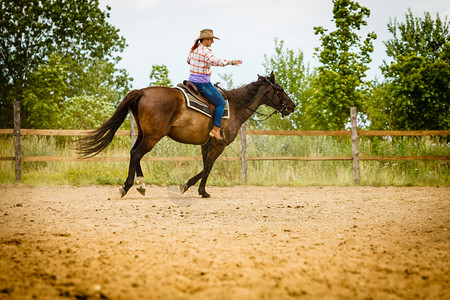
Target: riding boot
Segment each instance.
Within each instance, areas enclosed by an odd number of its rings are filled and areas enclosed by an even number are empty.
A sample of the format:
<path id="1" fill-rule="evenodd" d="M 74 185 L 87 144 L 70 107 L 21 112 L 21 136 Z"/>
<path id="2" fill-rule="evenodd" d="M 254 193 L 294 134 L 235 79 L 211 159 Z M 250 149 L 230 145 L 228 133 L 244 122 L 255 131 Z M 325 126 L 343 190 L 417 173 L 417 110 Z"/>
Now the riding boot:
<path id="1" fill-rule="evenodd" d="M 223 140 L 223 139 L 220 132 L 221 128 L 214 125 L 212 129 L 209 134 L 209 136 L 216 139 L 217 140 Z"/>

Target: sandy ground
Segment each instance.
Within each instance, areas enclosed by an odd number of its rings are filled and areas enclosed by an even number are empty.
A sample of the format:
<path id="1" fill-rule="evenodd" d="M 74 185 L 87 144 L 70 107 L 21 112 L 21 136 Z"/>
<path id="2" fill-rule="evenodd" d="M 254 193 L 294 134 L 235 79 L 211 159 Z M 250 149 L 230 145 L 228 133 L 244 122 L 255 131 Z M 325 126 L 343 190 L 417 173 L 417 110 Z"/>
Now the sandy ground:
<path id="1" fill-rule="evenodd" d="M 98 186 L 82 187 L 60 186 L 33 187 L 21 185 L 0 185 L 0 299 L 289 299 L 450 299 L 450 187 L 254 187 L 248 186 L 224 188 L 209 187 L 212 199 L 198 199 L 195 189 L 178 200 L 169 187 L 149 187 L 144 198 L 133 189 L 122 199 L 118 199 L 118 186 Z M 189 207 L 174 205 L 184 202 L 192 203 Z"/>

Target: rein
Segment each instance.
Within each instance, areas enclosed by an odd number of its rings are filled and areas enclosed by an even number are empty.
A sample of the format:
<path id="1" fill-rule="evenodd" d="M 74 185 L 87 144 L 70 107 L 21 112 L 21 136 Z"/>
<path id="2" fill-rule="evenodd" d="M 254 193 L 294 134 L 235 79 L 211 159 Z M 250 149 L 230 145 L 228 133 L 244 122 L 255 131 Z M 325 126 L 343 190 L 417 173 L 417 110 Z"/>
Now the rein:
<path id="1" fill-rule="evenodd" d="M 263 122 L 269 119 L 270 117 L 279 112 L 279 110 L 275 109 L 270 115 L 258 112 L 258 111 L 251 108 L 247 106 L 246 109 L 247 109 L 258 115 L 262 116 L 266 116 L 266 118 L 261 120 L 262 119 L 257 120 L 253 120 L 259 122 Z M 220 87 L 220 82 L 218 82 L 214 84 L 215 87 L 219 89 L 223 92 L 226 93 L 226 91 Z M 272 100 L 274 96 L 274 94 L 273 93 Z M 274 91 L 275 93 L 275 88 Z M 270 84 L 270 81 L 269 82 Z"/>
<path id="2" fill-rule="evenodd" d="M 267 114 L 261 113 L 256 110 L 253 109 L 249 107 L 247 107 L 245 108 L 252 111 L 252 112 L 257 114 L 261 116 L 266 116 L 266 118 L 262 119 L 256 119 L 253 121 L 262 122 L 263 122 L 267 120 L 275 114 L 279 113 L 279 110 L 275 109 L 271 114 Z"/>
<path id="3" fill-rule="evenodd" d="M 275 109 L 272 113 L 268 115 L 268 114 L 261 113 L 247 106 L 246 109 L 247 109 L 261 116 L 265 116 L 267 118 L 257 120 L 253 120 L 259 122 L 263 122 L 267 120 L 275 114 L 280 113 L 281 113 L 286 110 L 287 110 L 287 108 L 281 99 L 282 99 L 280 96 L 276 87 L 266 76 L 265 79 L 272 87 L 273 89 L 272 102 L 276 94 L 277 95 L 281 102 L 281 109 Z M 226 93 L 226 91 L 220 87 L 220 82 L 218 82 L 214 84 L 215 87 L 219 89 L 223 92 Z"/>

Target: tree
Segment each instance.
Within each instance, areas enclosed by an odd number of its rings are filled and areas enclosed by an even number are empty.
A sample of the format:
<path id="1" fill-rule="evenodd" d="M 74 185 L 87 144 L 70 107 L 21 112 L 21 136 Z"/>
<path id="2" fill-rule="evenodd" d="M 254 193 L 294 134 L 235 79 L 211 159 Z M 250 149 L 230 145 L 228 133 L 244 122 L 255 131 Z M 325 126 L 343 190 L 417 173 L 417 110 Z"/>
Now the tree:
<path id="1" fill-rule="evenodd" d="M 109 7 L 104 12 L 100 9 L 98 0 L 4 0 L 0 2 L 0 63 L 1 67 L 0 76 L 0 127 L 12 127 L 12 101 L 17 100 L 23 101 L 28 89 L 32 85 L 30 80 L 42 65 L 49 64 L 51 55 L 55 54 L 61 57 L 62 61 L 72 60 L 81 64 L 85 69 L 94 60 L 100 60 L 115 65 L 120 58 L 115 54 L 122 52 L 125 46 L 125 39 L 118 34 L 118 30 L 107 22 Z M 23 111 L 27 112 L 27 107 L 23 107 Z"/>
<path id="2" fill-rule="evenodd" d="M 117 104 L 125 95 L 130 89 L 130 83 L 133 79 L 129 77 L 125 69 L 117 69 L 115 63 L 101 58 L 89 58 L 77 61 L 69 57 L 62 61 L 66 65 L 68 66 L 67 70 L 69 75 L 66 79 L 68 88 L 67 93 L 67 97 L 72 97 L 85 95 L 96 96 L 107 96 L 106 99 L 111 102 Z"/>
<path id="3" fill-rule="evenodd" d="M 284 47 L 284 40 L 274 39 L 275 54 L 269 56 L 265 54 L 264 68 L 267 73 L 274 72 L 277 82 L 282 86 L 289 97 L 293 100 L 296 105 L 295 112 L 288 117 L 282 118 L 277 115 L 266 121 L 266 126 L 272 129 L 306 129 L 310 127 L 309 119 L 305 112 L 313 95 L 313 88 L 311 84 L 314 76 L 313 72 L 310 71 L 309 66 L 304 64 L 304 56 L 301 50 L 295 51 Z"/>
<path id="4" fill-rule="evenodd" d="M 385 42 L 387 56 L 395 61 L 396 57 L 410 53 L 414 53 L 430 61 L 435 61 L 440 58 L 442 52 L 445 44 L 449 42 L 449 21 L 447 16 L 443 21 L 437 13 L 434 21 L 429 12 L 425 12 L 423 18 L 418 18 L 413 16 L 411 9 L 409 9 L 405 16 L 405 23 L 399 22 L 396 18 L 390 21 L 387 26 L 388 30 L 393 36 L 393 38 Z M 388 64 L 385 60 L 382 69 L 387 72 Z"/>
<path id="5" fill-rule="evenodd" d="M 349 120 L 349 108 L 355 105 L 360 113 L 364 111 L 365 96 L 363 79 L 371 61 L 370 55 L 373 51 L 372 41 L 377 38 L 375 33 L 369 33 L 363 41 L 361 37 L 357 35 L 356 31 L 367 25 L 365 18 L 370 16 L 370 10 L 351 0 L 333 0 L 334 5 L 333 12 L 333 20 L 336 25 L 336 30 L 327 34 L 327 30 L 322 27 L 314 27 L 315 34 L 320 36 L 321 46 L 316 49 L 316 54 L 321 64 L 317 69 L 318 73 L 315 84 L 316 92 L 306 113 L 313 119 L 314 127 L 318 129 L 343 129 Z"/>
<path id="6" fill-rule="evenodd" d="M 66 129 L 90 129 L 97 128 L 113 114 L 116 108 L 116 106 L 109 102 L 106 96 L 75 96 L 77 97 L 68 98 L 65 102 L 64 106 L 60 107 L 61 115 L 60 121 L 61 125 L 60 127 Z M 127 122 L 129 126 L 128 120 Z"/>
<path id="7" fill-rule="evenodd" d="M 21 122 L 25 128 L 59 128 L 60 109 L 64 101 L 64 96 L 67 90 L 65 78 L 68 74 L 67 70 L 67 66 L 61 63 L 61 58 L 55 55 L 51 55 L 47 64 L 43 64 L 37 69 L 35 73 L 29 75 L 28 81 L 29 87 L 24 92 L 22 103 Z"/>
<path id="8" fill-rule="evenodd" d="M 150 79 L 151 81 L 149 85 L 152 86 L 171 86 L 171 81 L 168 76 L 169 72 L 167 66 L 163 65 L 152 65 L 152 70 L 150 74 Z"/>
<path id="9" fill-rule="evenodd" d="M 410 9 L 406 15 L 405 23 L 400 23 L 395 19 L 390 21 L 387 28 L 394 37 L 384 43 L 387 48 L 386 53 L 392 60 L 390 64 L 386 60 L 381 68 L 386 81 L 385 88 L 389 96 L 373 100 L 374 106 L 380 108 L 384 106 L 385 110 L 374 109 L 371 119 L 373 119 L 374 127 L 380 127 L 376 120 L 389 120 L 387 127 L 393 130 L 431 130 L 448 129 L 450 124 L 450 35 L 449 22 L 447 16 L 443 22 L 437 13 L 435 21 L 427 11 L 422 18 L 415 18 Z"/>
<path id="10" fill-rule="evenodd" d="M 366 110 L 369 126 L 370 129 L 377 130 L 386 130 L 391 128 L 390 124 L 396 121 L 392 119 L 392 116 L 387 112 L 392 108 L 386 104 L 390 102 L 391 96 L 388 91 L 386 82 L 381 82 L 374 80 L 369 90 L 369 94 L 367 100 Z"/>
<path id="11" fill-rule="evenodd" d="M 63 59 L 60 55 L 52 54 L 47 61 L 40 65 L 36 72 L 29 75 L 28 84 L 24 92 L 22 103 L 21 120 L 22 126 L 26 128 L 62 128 L 69 129 L 67 119 L 77 119 L 79 114 L 83 114 L 83 119 L 78 122 L 79 128 L 93 128 L 83 126 L 103 121 L 106 119 L 95 120 L 88 120 L 88 118 L 101 116 L 101 112 L 91 112 L 95 109 L 105 110 L 95 105 L 81 104 L 74 104 L 74 99 L 84 102 L 91 97 L 102 101 L 104 107 L 116 106 L 124 95 L 129 90 L 127 74 L 117 70 L 112 63 L 97 59 L 90 59 L 86 61 L 74 61 L 70 59 Z M 67 107 L 84 108 L 78 113 L 73 109 Z M 71 112 L 75 115 L 64 115 Z"/>

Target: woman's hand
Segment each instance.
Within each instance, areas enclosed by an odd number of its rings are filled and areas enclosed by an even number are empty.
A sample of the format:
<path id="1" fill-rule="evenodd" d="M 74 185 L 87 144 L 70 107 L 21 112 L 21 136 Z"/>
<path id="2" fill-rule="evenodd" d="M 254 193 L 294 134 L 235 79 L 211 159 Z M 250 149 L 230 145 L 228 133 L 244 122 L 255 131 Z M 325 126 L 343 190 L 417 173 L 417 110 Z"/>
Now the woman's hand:
<path id="1" fill-rule="evenodd" d="M 232 60 L 231 62 L 230 60 L 230 65 L 238 65 L 242 64 L 242 60 Z"/>

